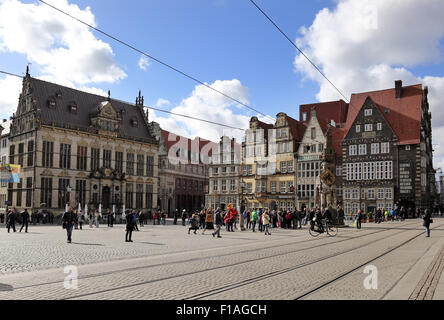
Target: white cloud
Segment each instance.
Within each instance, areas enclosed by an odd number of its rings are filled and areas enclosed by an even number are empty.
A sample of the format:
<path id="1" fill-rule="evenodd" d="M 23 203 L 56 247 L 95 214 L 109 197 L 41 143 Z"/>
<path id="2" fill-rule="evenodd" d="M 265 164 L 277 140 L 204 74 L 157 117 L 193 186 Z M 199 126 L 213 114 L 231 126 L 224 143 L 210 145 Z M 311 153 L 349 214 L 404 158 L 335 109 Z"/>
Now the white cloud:
<path id="1" fill-rule="evenodd" d="M 21 92 L 22 82 L 20 78 L 7 75 L 6 77 L 0 79 L 0 117 L 1 119 L 5 118 L 9 119 L 16 110 L 17 109 L 20 92 Z"/>
<path id="2" fill-rule="evenodd" d="M 0 52 L 8 52 L 21 54 L 38 69 L 41 70 L 41 79 L 86 91 L 103 95 L 104 91 L 91 85 L 95 83 L 113 83 L 127 77 L 126 73 L 115 63 L 112 49 L 110 45 L 96 38 L 92 32 L 85 26 L 42 4 L 37 3 L 25 4 L 17 0 L 0 0 Z M 15 111 L 22 82 L 11 78 L 4 78 L 2 85 L 0 99 L 1 114 L 11 113 Z M 88 6 L 83 10 L 74 4 L 70 4 L 67 0 L 53 0 L 51 4 L 75 16 L 93 26 L 97 26 L 94 15 Z M 32 74 L 33 68 L 31 66 L 31 75 L 37 76 Z"/>
<path id="3" fill-rule="evenodd" d="M 171 104 L 171 102 L 165 99 L 161 98 L 160 97 L 157 101 L 155 106 L 158 107 L 169 107 Z"/>
<path id="4" fill-rule="evenodd" d="M 145 70 L 147 70 L 148 66 L 152 65 L 151 64 L 151 63 L 147 57 L 143 56 L 141 56 L 138 63 L 140 69 Z"/>
<path id="5" fill-rule="evenodd" d="M 395 80 L 401 79 L 405 85 L 422 83 L 430 87 L 429 99 L 433 115 L 434 144 L 443 144 L 442 136 L 437 135 L 444 125 L 444 112 L 441 107 L 444 102 L 444 77 L 420 77 L 411 72 L 412 67 L 427 64 L 438 64 L 443 62 L 442 48 L 440 42 L 444 35 L 444 20 L 441 15 L 444 10 L 444 0 L 422 0 L 374 0 L 370 1 L 360 0 L 339 0 L 337 5 L 333 10 L 323 9 L 316 16 L 311 26 L 301 28 L 301 37 L 295 40 L 301 48 L 323 71 L 326 76 L 349 98 L 351 93 L 381 89 L 392 88 Z M 305 79 L 317 82 L 321 86 L 316 98 L 321 101 L 341 99 L 338 93 L 301 55 L 297 55 L 294 62 L 295 70 L 303 75 Z M 444 152 L 435 152 L 435 164 L 444 163 Z"/>
<path id="6" fill-rule="evenodd" d="M 172 112 L 209 120 L 215 122 L 246 129 L 249 125 L 250 117 L 239 113 L 235 113 L 234 110 L 238 110 L 238 104 L 202 85 L 197 85 L 190 96 L 182 100 L 180 104 L 173 108 Z M 172 115 L 170 116 L 160 116 L 158 112 L 151 112 L 151 116 L 150 121 L 157 121 L 163 129 L 191 138 L 198 136 L 207 139 L 218 142 L 221 136 L 226 135 L 230 137 L 234 137 L 240 142 L 243 136 L 243 131 L 232 129 Z M 231 80 L 218 80 L 211 84 L 212 87 L 248 105 L 248 89 L 237 79 Z"/>

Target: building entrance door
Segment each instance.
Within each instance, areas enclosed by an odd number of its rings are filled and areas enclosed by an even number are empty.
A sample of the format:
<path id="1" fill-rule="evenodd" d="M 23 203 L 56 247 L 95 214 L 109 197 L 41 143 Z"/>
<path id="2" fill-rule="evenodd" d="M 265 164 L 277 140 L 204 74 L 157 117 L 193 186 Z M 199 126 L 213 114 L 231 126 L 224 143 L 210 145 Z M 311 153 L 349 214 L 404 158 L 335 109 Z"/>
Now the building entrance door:
<path id="1" fill-rule="evenodd" d="M 102 205 L 103 209 L 110 209 L 110 200 L 111 192 L 110 187 L 106 186 L 104 186 L 102 190 Z"/>

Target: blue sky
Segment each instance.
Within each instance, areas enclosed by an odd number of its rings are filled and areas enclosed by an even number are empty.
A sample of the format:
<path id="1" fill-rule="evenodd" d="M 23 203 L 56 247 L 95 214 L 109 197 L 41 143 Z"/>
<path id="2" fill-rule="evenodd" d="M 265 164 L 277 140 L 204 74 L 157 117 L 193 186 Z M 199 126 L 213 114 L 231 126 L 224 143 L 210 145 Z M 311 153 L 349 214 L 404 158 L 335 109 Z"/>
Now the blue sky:
<path id="1" fill-rule="evenodd" d="M 100 28 L 119 37 L 152 55 L 195 76 L 205 82 L 211 83 L 219 79 L 239 79 L 249 90 L 250 104 L 261 111 L 273 115 L 281 111 L 296 117 L 299 104 L 314 102 L 318 87 L 314 82 L 301 82 L 301 76 L 293 71 L 293 61 L 296 51 L 265 19 L 249 1 L 243 0 L 204 0 L 182 1 L 175 0 L 157 1 L 133 1 L 129 2 L 110 0 L 97 0 L 95 1 L 70 1 L 83 9 L 89 5 Z M 115 83 L 95 84 L 93 85 L 106 91 L 110 89 L 113 97 L 133 101 L 138 89 L 142 90 L 146 103 L 153 106 L 160 97 L 177 104 L 194 89 L 195 83 L 153 61 L 145 72 L 138 67 L 139 54 L 95 32 L 95 36 L 111 45 L 115 55 L 114 60 L 129 76 Z M 291 38 L 296 38 L 299 28 L 304 24 L 309 25 L 318 11 L 327 6 L 332 5 L 332 1 L 257 1 L 287 32 Z M 0 69 L 18 73 L 24 72 L 27 61 L 26 56 L 14 52 L 0 54 Z M 32 75 L 39 76 L 40 68 L 36 63 L 31 66 Z M 32 1 L 20 1 L 24 3 L 36 3 Z"/>

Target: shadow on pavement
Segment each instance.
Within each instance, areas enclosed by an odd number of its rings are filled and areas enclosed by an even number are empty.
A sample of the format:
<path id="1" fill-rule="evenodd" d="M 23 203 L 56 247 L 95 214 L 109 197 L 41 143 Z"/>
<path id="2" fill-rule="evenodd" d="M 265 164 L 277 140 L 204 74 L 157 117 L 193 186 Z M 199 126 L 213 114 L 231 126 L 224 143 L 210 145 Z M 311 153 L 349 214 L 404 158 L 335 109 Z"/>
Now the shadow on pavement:
<path id="1" fill-rule="evenodd" d="M 102 244 L 96 244 L 84 243 L 80 243 L 72 242 L 71 244 L 79 245 L 88 246 L 105 246 Z"/>

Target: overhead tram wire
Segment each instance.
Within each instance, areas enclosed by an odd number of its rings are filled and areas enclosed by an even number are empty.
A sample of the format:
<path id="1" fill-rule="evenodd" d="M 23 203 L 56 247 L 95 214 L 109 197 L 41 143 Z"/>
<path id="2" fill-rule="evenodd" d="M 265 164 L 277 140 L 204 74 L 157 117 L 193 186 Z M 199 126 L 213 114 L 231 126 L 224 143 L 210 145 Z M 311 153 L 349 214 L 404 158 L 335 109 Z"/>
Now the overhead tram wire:
<path id="1" fill-rule="evenodd" d="M 270 116 L 265 114 L 241 101 L 228 95 L 217 89 L 216 89 L 202 81 L 174 67 L 161 60 L 150 55 L 143 51 L 138 49 L 132 45 L 131 45 L 104 31 L 87 23 L 52 5 L 42 0 L 38 0 L 38 1 L 71 18 L 98 32 L 131 49 L 147 57 L 180 74 L 196 82 L 233 101 L 261 115 L 268 118 L 273 121 L 277 121 Z"/>
<path id="2" fill-rule="evenodd" d="M 319 73 L 331 84 L 340 95 L 344 98 L 346 102 L 350 103 L 350 102 L 346 97 L 333 83 L 320 69 L 291 39 L 289 37 L 268 15 L 252 0 L 249 1 L 269 20 L 286 39 L 302 54 Z"/>
<path id="3" fill-rule="evenodd" d="M 242 128 L 241 128 L 224 124 L 217 122 L 200 118 L 195 117 L 178 113 L 173 112 L 166 110 L 161 109 L 147 106 L 142 106 L 145 108 L 160 112 L 169 114 L 175 116 L 183 117 L 189 119 L 203 122 L 220 126 L 236 130 L 245 131 L 247 130 Z M 2 70 L 1 71 L 0 69 L 0 73 L 21 78 L 23 78 L 24 77 L 17 74 L 10 73 Z M 129 102 L 122 101 L 117 99 L 114 99 L 114 100 L 129 104 L 127 103 Z"/>

